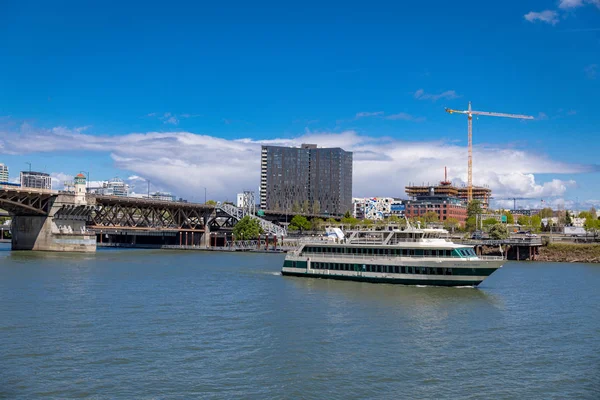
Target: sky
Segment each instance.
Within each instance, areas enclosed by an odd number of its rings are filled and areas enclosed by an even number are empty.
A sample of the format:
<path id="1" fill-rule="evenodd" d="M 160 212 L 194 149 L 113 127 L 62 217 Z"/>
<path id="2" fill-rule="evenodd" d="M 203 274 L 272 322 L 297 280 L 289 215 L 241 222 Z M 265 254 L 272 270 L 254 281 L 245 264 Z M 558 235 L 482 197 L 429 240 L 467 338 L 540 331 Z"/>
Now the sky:
<path id="1" fill-rule="evenodd" d="M 473 184 L 491 186 L 497 206 L 512 206 L 514 196 L 525 207 L 548 205 L 584 208 L 600 204 L 600 96 L 600 0 L 471 1 L 389 2 L 210 2 L 164 2 L 0 1 L 0 162 L 9 166 L 12 180 L 27 168 L 52 173 L 55 188 L 82 170 L 94 181 L 119 177 L 128 181 L 135 191 L 162 190 L 190 200 L 203 201 L 205 188 L 210 199 L 231 200 L 242 190 L 259 190 L 261 144 L 296 145 L 307 142 L 354 151 L 353 195 L 406 197 L 403 187 L 410 183 L 434 183 L 443 179 L 444 166 L 455 183 L 462 186 L 467 180 L 467 117 L 445 112 L 443 108 L 466 109 L 470 100 L 475 110 L 532 115 L 535 120 L 483 117 L 473 119 Z"/>

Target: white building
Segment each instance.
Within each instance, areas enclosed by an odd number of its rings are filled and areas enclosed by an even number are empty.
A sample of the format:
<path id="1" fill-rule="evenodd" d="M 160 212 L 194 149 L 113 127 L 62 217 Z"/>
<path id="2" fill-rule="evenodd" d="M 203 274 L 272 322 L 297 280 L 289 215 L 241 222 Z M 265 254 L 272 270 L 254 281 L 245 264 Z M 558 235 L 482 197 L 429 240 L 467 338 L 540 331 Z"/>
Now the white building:
<path id="1" fill-rule="evenodd" d="M 9 180 L 9 171 L 8 166 L 2 163 L 0 163 L 0 182 L 8 182 Z"/>
<path id="2" fill-rule="evenodd" d="M 237 206 L 239 208 L 243 208 L 244 204 L 244 193 L 237 193 L 236 207 Z"/>
<path id="3" fill-rule="evenodd" d="M 353 213 L 354 217 L 359 219 L 380 220 L 390 217 L 391 215 L 404 216 L 404 205 L 401 200 L 388 197 L 373 197 L 371 198 L 353 198 Z"/>
<path id="4" fill-rule="evenodd" d="M 26 188 L 45 189 L 50 190 L 52 189 L 51 178 L 49 174 L 40 172 L 26 171 L 22 171 L 20 174 L 20 179 L 21 187 Z"/>
<path id="5" fill-rule="evenodd" d="M 113 178 L 107 182 L 103 182 L 101 187 L 96 188 L 92 190 L 101 195 L 109 196 L 128 197 L 129 195 L 129 185 L 119 178 Z"/>
<path id="6" fill-rule="evenodd" d="M 151 199 L 155 200 L 166 201 L 175 201 L 175 197 L 170 193 L 166 192 L 162 192 L 156 191 L 158 192 L 153 193 L 150 195 Z"/>

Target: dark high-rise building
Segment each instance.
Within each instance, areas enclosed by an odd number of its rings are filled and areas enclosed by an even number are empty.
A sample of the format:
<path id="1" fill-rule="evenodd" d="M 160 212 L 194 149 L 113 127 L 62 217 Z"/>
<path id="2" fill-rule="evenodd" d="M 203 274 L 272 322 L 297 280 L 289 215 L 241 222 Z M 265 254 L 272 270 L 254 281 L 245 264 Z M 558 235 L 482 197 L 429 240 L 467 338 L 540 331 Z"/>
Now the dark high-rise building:
<path id="1" fill-rule="evenodd" d="M 261 209 L 283 211 L 301 211 L 306 213 L 340 215 L 352 210 L 352 152 L 347 152 L 340 148 L 317 148 L 318 145 L 304 144 L 299 148 L 272 146 L 262 146 L 261 161 L 261 178 L 260 203 Z"/>

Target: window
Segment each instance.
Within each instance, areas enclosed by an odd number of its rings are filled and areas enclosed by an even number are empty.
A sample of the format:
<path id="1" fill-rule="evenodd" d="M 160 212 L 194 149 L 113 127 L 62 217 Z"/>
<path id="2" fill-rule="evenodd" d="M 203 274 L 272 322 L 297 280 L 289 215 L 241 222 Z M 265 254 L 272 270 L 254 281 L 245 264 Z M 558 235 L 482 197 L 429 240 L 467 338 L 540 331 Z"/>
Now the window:
<path id="1" fill-rule="evenodd" d="M 397 273 L 395 274 L 399 273 L 399 266 L 394 266 L 394 273 Z"/>
<path id="2" fill-rule="evenodd" d="M 436 270 L 437 275 L 442 275 L 442 268 L 437 268 L 437 272 Z"/>
<path id="3" fill-rule="evenodd" d="M 402 274 L 406 273 L 406 267 L 404 266 L 401 267 L 401 272 Z"/>
<path id="4" fill-rule="evenodd" d="M 408 273 L 411 274 L 413 273 L 413 267 L 408 267 Z"/>
<path id="5" fill-rule="evenodd" d="M 381 270 L 381 266 L 377 266 L 377 272 L 379 273 L 383 272 Z"/>

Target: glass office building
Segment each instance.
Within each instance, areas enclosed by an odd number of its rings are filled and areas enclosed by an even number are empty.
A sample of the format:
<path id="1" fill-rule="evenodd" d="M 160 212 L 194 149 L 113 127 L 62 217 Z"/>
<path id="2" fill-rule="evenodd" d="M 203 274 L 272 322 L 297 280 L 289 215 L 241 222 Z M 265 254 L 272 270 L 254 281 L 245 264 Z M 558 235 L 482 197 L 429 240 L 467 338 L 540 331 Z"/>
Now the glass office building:
<path id="1" fill-rule="evenodd" d="M 305 144 L 298 148 L 274 146 L 263 146 L 261 156 L 261 184 L 260 203 L 261 209 L 266 210 L 295 212 L 299 211 L 315 214 L 340 215 L 352 209 L 352 152 L 347 152 L 340 148 L 317 148 L 317 145 Z"/>

